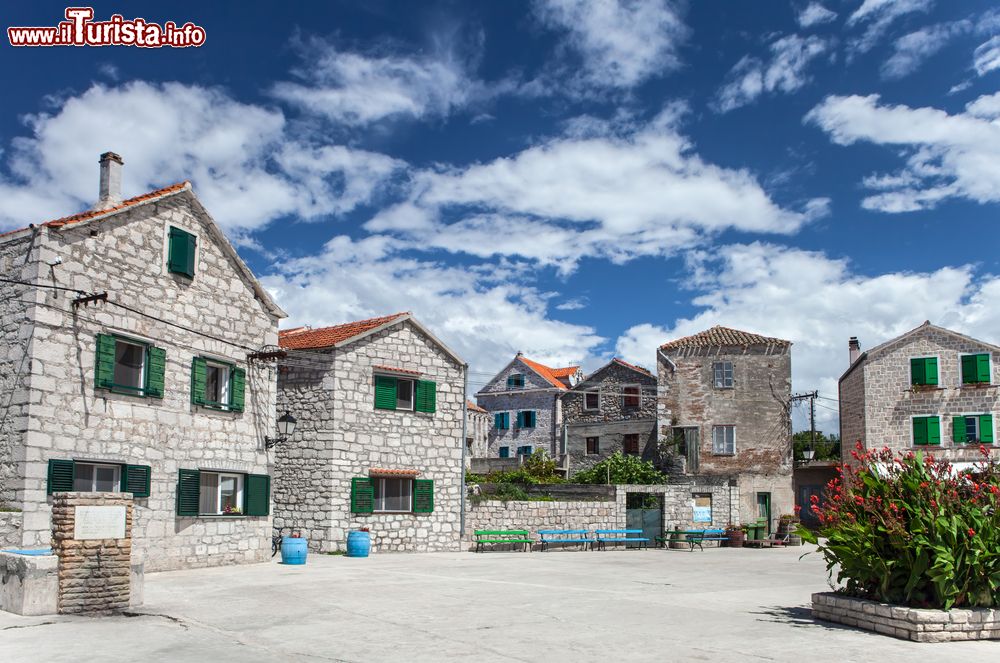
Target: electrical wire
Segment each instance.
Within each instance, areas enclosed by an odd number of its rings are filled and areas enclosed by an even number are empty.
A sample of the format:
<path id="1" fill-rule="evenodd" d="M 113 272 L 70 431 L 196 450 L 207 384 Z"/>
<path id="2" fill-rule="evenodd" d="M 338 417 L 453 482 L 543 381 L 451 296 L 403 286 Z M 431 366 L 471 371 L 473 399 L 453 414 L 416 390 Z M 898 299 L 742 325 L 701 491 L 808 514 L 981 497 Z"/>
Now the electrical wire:
<path id="1" fill-rule="evenodd" d="M 79 295 L 86 296 L 95 293 L 88 293 L 82 290 L 67 287 L 43 284 L 27 282 L 27 281 L 0 278 L 0 282 L 5 283 L 23 285 L 31 287 L 44 288 L 61 291 L 72 292 Z"/>

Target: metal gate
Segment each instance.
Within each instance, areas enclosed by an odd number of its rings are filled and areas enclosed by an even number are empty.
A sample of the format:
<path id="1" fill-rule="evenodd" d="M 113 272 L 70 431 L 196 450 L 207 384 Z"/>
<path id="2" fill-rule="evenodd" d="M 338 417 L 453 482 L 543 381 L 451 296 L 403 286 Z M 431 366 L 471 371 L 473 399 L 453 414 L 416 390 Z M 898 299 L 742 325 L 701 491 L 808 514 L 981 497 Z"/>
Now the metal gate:
<path id="1" fill-rule="evenodd" d="M 642 529 L 642 537 L 649 539 L 649 546 L 655 546 L 655 537 L 663 536 L 663 496 L 659 494 L 645 493 L 626 493 L 626 529 Z M 630 547 L 634 547 L 638 544 L 625 544 Z"/>

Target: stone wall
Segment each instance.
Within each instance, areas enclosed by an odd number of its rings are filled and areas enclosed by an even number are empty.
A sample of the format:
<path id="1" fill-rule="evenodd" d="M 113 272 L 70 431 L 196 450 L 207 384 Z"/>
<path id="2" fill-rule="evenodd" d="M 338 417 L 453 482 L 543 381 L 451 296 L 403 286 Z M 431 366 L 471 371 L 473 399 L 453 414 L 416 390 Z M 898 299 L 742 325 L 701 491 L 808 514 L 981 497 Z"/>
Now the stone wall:
<path id="1" fill-rule="evenodd" d="M 0 610 L 26 616 L 57 614 L 58 610 L 58 591 L 59 587 L 58 568 L 58 558 L 54 555 L 22 555 L 0 551 Z"/>
<path id="2" fill-rule="evenodd" d="M 152 466 L 151 495 L 135 501 L 135 553 L 152 570 L 267 560 L 271 530 L 270 517 L 180 518 L 175 513 L 178 469 L 204 469 L 268 475 L 268 459 L 262 437 L 274 434 L 275 371 L 271 366 L 247 363 L 247 351 L 277 343 L 277 317 L 264 304 L 234 258 L 225 250 L 226 240 L 186 191 L 157 202 L 140 205 L 100 221 L 40 229 L 31 258 L 39 282 L 91 292 L 107 291 L 109 302 L 73 309 L 71 293 L 42 289 L 35 290 L 30 368 L 31 410 L 26 422 L 15 505 L 24 509 L 23 545 L 29 547 L 50 545 L 50 497 L 46 494 L 47 461 L 52 458 Z M 117 333 L 147 341 L 166 350 L 165 392 L 163 398 L 147 398 L 94 388 L 95 338 L 97 333 Z M 242 413 L 211 410 L 191 404 L 191 365 L 193 356 L 213 357 L 247 368 L 246 407 Z M 196 273 L 192 280 L 169 272 L 165 263 L 169 226 L 182 228 L 197 235 Z M 114 303 L 136 308 L 164 321 L 132 312 Z"/>
<path id="3" fill-rule="evenodd" d="M 979 444 L 968 445 L 953 443 L 952 417 L 961 414 L 993 414 L 995 428 L 1000 427 L 1000 392 L 995 385 L 1000 384 L 1000 353 L 995 353 L 989 345 L 927 325 L 916 332 L 871 353 L 852 374 L 864 372 L 863 393 L 863 434 L 857 437 L 869 448 L 887 446 L 895 450 L 917 449 L 912 442 L 912 416 L 938 415 L 941 421 L 941 445 L 933 447 L 936 456 L 955 462 L 974 462 L 980 459 Z M 961 381 L 960 354 L 991 353 L 992 386 L 963 385 Z M 910 359 L 925 356 L 938 356 L 939 386 L 916 390 L 911 387 Z M 842 403 L 842 418 L 851 421 L 858 416 L 857 400 Z M 843 452 L 848 455 L 853 448 L 853 440 L 844 437 Z M 1000 447 L 994 442 L 993 454 L 1000 457 Z M 994 440 L 998 439 L 994 430 Z"/>
<path id="4" fill-rule="evenodd" d="M 490 428 L 487 455 L 491 457 L 499 456 L 499 447 L 508 447 L 510 455 L 514 455 L 520 446 L 531 445 L 534 450 L 543 449 L 552 457 L 558 456 L 557 441 L 562 422 L 559 396 L 564 390 L 555 387 L 518 359 L 516 359 L 495 377 L 476 395 L 478 405 L 489 412 L 491 419 L 497 412 L 508 412 L 510 416 L 510 429 L 502 430 L 494 427 Z M 516 429 L 517 412 L 522 410 L 535 410 L 537 419 L 535 428 Z M 507 386 L 507 376 L 516 373 L 524 375 L 524 388 L 510 390 Z"/>
<path id="5" fill-rule="evenodd" d="M 488 455 L 489 437 L 493 421 L 492 415 L 487 412 L 476 410 L 469 407 L 467 411 L 466 436 L 466 466 L 470 467 L 472 458 L 483 458 Z"/>
<path id="6" fill-rule="evenodd" d="M 58 612 L 63 613 L 104 613 L 123 610 L 130 606 L 131 596 L 133 503 L 131 498 L 118 493 L 71 493 L 57 493 L 53 496 L 52 517 L 53 552 L 59 558 L 58 577 Z M 76 508 L 86 506 L 125 507 L 125 538 L 112 538 L 79 540 L 75 538 Z"/>
<path id="7" fill-rule="evenodd" d="M 460 540 L 460 506 L 462 483 L 462 439 L 464 367 L 409 321 L 405 321 L 330 352 L 329 364 L 324 355 L 304 369 L 299 354 L 291 350 L 287 370 L 280 375 L 281 405 L 303 415 L 292 439 L 277 448 L 276 477 L 281 485 L 275 492 L 275 526 L 301 530 L 312 549 L 323 551 L 345 550 L 349 530 L 369 526 L 375 552 L 459 550 Z M 434 512 L 351 514 L 351 479 L 369 477 L 373 468 L 419 471 L 419 478 L 434 480 Z M 374 380 L 375 365 L 420 372 L 420 379 L 436 381 L 436 413 L 375 409 Z"/>
<path id="8" fill-rule="evenodd" d="M 845 377 L 840 380 L 838 387 L 838 397 L 842 460 L 850 458 L 850 451 L 854 449 L 855 443 L 865 437 L 866 420 L 865 415 L 865 371 L 863 363 L 858 365 Z"/>
<path id="9" fill-rule="evenodd" d="M 23 519 L 22 512 L 0 512 L 0 549 L 20 547 L 22 536 L 21 530 Z"/>
<path id="10" fill-rule="evenodd" d="M 738 478 L 741 497 L 739 516 L 741 523 L 757 519 L 757 493 L 771 493 L 772 520 L 793 511 L 791 427 L 788 405 L 791 394 L 791 359 L 789 346 L 762 345 L 758 346 L 684 348 L 672 351 L 667 359 L 660 353 L 658 357 L 659 391 L 658 419 L 661 442 L 671 441 L 673 427 L 691 427 L 699 430 L 699 466 L 696 476 Z M 713 427 L 718 425 L 735 425 L 735 455 L 715 454 L 712 443 Z M 732 361 L 734 369 L 734 385 L 731 389 L 714 387 L 713 364 L 718 361 Z"/>

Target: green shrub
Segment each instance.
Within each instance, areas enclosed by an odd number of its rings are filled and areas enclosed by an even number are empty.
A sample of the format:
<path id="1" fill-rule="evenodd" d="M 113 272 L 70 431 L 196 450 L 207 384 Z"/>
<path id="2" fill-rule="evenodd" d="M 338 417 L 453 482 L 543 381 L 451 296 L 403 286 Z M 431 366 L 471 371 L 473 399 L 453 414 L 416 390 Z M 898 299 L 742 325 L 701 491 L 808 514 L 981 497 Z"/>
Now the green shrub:
<path id="1" fill-rule="evenodd" d="M 571 479 L 576 483 L 599 484 L 641 484 L 645 485 L 666 483 L 668 477 L 657 469 L 651 461 L 646 461 L 635 455 L 626 455 L 616 451 L 613 455 L 596 464 L 592 468 L 578 472 Z"/>
<path id="2" fill-rule="evenodd" d="M 804 540 L 818 544 L 832 578 L 834 571 L 846 594 L 888 603 L 935 608 L 1000 606 L 1000 465 L 990 457 L 988 448 L 980 447 L 984 459 L 973 471 L 956 475 L 948 462 L 935 460 L 933 456 L 909 452 L 895 457 L 889 449 L 864 452 L 860 444 L 852 454 L 856 461 L 855 467 L 847 466 L 827 485 L 822 506 L 815 496 L 811 508 L 820 522 L 817 533 L 799 526 L 798 532 Z"/>
<path id="3" fill-rule="evenodd" d="M 521 466 L 512 470 L 491 472 L 487 474 L 466 474 L 466 483 L 525 484 L 533 485 L 538 484 L 551 484 L 562 483 L 566 481 L 556 473 L 557 462 L 549 457 L 544 450 L 536 450 L 532 455 L 525 459 Z"/>

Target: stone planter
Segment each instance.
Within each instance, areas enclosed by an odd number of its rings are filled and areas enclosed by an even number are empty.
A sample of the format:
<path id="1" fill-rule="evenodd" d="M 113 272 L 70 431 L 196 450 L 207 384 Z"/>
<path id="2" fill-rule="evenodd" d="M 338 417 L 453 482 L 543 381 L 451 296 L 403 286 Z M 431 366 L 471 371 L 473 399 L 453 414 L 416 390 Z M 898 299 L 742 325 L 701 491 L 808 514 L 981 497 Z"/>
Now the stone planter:
<path id="1" fill-rule="evenodd" d="M 687 541 L 687 535 L 682 533 L 671 535 L 669 542 L 669 547 L 672 549 L 689 549 L 690 545 Z"/>
<path id="2" fill-rule="evenodd" d="M 988 609 L 984 608 L 943 610 L 923 609 L 892 605 L 854 598 L 831 592 L 812 594 L 812 615 L 814 619 L 837 623 L 917 642 L 946 642 L 950 641 L 1000 639 L 1000 609 Z"/>

